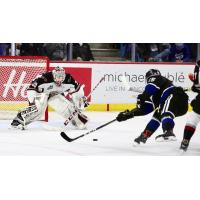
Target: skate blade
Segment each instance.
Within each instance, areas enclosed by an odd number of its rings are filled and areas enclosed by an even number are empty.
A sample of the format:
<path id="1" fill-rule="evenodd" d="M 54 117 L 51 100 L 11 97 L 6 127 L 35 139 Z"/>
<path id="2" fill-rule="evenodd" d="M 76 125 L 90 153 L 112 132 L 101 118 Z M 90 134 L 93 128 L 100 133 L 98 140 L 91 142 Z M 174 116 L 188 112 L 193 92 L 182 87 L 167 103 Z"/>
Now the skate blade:
<path id="1" fill-rule="evenodd" d="M 142 143 L 138 143 L 134 141 L 132 145 L 133 147 L 144 146 L 146 144 L 141 142 Z"/>
<path id="2" fill-rule="evenodd" d="M 133 142 L 132 146 L 135 147 L 140 146 L 140 144 L 136 142 Z"/>
<path id="3" fill-rule="evenodd" d="M 164 142 L 177 141 L 177 138 L 173 136 L 171 136 L 167 138 L 160 137 L 156 139 L 154 139 L 158 142 Z"/>
<path id="4" fill-rule="evenodd" d="M 27 127 L 21 126 L 11 126 L 7 129 L 12 130 L 23 130 L 21 131 L 26 130 L 27 130 Z"/>
<path id="5" fill-rule="evenodd" d="M 181 155 L 182 155 L 186 154 L 187 150 L 179 149 L 180 156 Z"/>

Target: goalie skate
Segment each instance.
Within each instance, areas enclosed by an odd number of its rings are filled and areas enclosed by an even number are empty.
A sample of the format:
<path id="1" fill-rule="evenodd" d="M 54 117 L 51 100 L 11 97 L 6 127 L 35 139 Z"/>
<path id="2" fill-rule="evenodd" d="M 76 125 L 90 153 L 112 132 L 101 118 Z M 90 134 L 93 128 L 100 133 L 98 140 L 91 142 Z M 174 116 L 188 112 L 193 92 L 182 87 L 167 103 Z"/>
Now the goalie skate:
<path id="1" fill-rule="evenodd" d="M 13 120 L 11 124 L 11 128 L 13 129 L 17 129 L 24 130 L 26 129 L 26 126 L 22 124 L 17 120 Z"/>
<path id="2" fill-rule="evenodd" d="M 15 117 L 11 123 L 11 127 L 14 129 L 18 129 L 25 130 L 25 125 L 24 120 L 20 112 L 19 112 L 16 117 Z"/>

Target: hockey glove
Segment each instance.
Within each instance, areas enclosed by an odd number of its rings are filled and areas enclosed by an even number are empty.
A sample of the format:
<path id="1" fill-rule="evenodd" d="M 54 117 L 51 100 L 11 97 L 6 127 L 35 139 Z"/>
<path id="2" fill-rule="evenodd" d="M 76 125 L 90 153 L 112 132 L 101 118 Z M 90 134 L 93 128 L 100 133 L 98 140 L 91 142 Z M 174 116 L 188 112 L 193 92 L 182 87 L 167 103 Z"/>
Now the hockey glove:
<path id="1" fill-rule="evenodd" d="M 82 99 L 84 106 L 84 107 L 88 107 L 89 106 L 89 102 L 88 102 L 86 97 L 84 96 L 83 95 Z"/>
<path id="2" fill-rule="evenodd" d="M 146 100 L 149 100 L 149 96 L 146 92 L 142 92 L 144 93 L 138 95 L 137 98 L 137 107 L 140 108 L 143 106 Z"/>
<path id="3" fill-rule="evenodd" d="M 141 102 L 142 104 L 141 100 L 141 96 L 143 95 L 139 94 L 137 97 L 137 107 L 140 108 L 141 106 Z"/>
<path id="4" fill-rule="evenodd" d="M 134 117 L 134 116 L 133 112 L 129 111 L 130 110 L 126 110 L 124 111 L 119 113 L 117 117 L 116 118 L 118 122 L 124 121 Z"/>
<path id="5" fill-rule="evenodd" d="M 89 104 L 87 101 L 87 98 L 84 96 L 79 99 L 79 100 L 75 102 L 75 106 L 81 111 L 83 111 L 87 106 L 88 108 Z"/>
<path id="6" fill-rule="evenodd" d="M 198 94 L 200 91 L 200 85 L 193 85 L 191 89 L 192 89 L 193 92 L 197 92 Z"/>

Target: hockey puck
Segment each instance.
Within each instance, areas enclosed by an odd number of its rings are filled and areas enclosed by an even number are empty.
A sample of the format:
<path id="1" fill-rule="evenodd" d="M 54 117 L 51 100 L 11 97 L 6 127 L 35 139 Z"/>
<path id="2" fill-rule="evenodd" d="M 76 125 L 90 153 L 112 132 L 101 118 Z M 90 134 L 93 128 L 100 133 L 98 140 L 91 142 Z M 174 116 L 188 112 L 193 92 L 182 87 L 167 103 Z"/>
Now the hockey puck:
<path id="1" fill-rule="evenodd" d="M 93 141 L 98 141 L 98 139 L 93 139 Z"/>

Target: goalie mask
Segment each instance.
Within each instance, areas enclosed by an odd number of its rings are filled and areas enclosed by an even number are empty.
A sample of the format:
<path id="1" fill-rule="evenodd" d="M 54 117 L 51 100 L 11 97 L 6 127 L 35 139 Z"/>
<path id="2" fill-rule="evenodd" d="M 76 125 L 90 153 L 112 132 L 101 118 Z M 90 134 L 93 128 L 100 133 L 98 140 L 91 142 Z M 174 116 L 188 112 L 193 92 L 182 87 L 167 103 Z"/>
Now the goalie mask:
<path id="1" fill-rule="evenodd" d="M 63 68 L 61 67 L 56 67 L 52 72 L 54 81 L 56 84 L 56 85 L 60 86 L 65 79 L 65 72 Z"/>

